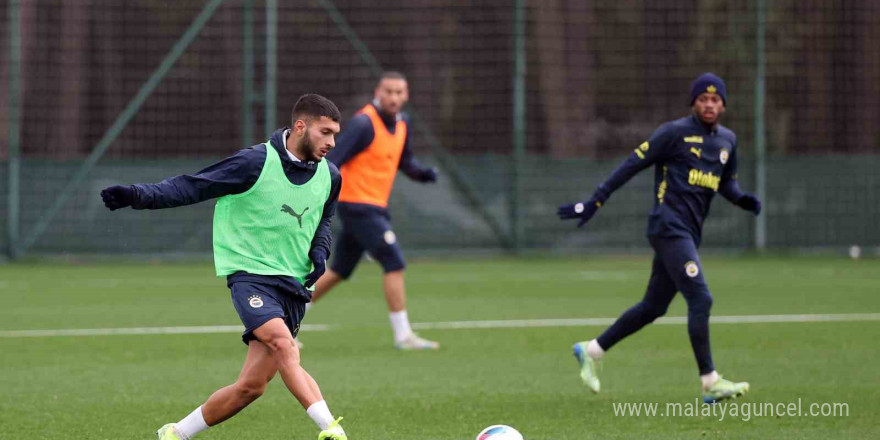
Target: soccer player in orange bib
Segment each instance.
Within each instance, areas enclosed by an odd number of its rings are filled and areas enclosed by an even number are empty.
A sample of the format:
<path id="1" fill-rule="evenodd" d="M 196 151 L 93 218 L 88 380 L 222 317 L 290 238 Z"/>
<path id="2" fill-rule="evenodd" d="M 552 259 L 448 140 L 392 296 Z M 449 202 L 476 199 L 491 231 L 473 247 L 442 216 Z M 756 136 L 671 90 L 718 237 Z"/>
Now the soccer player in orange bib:
<path id="1" fill-rule="evenodd" d="M 340 282 L 350 277 L 365 251 L 384 268 L 383 285 L 396 348 L 405 350 L 436 349 L 440 344 L 421 338 L 413 332 L 407 315 L 404 276 L 405 262 L 396 236 L 393 231 L 387 206 L 397 171 L 401 171 L 411 179 L 425 183 L 436 182 L 437 175 L 436 169 L 423 167 L 416 161 L 409 147 L 409 116 L 401 111 L 408 99 L 408 86 L 406 78 L 401 73 L 388 71 L 382 75 L 375 89 L 374 100 L 361 109 L 340 134 L 335 148 L 327 158 L 339 167 L 343 181 L 337 211 L 342 223 L 342 230 L 338 238 L 331 267 L 316 283 L 312 301 L 316 302 Z"/>

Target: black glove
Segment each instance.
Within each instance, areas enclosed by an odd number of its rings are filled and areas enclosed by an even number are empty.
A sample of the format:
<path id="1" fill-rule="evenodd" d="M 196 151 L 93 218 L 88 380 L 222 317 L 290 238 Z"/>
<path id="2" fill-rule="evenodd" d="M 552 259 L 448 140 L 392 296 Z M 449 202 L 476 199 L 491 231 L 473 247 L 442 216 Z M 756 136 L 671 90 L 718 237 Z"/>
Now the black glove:
<path id="1" fill-rule="evenodd" d="M 753 212 L 756 216 L 760 214 L 762 208 L 762 204 L 756 196 L 752 194 L 746 194 L 739 198 L 736 204 L 743 209 L 749 211 Z"/>
<path id="2" fill-rule="evenodd" d="M 431 183 L 436 182 L 438 177 L 438 173 L 436 168 L 433 167 L 422 170 L 420 181 L 424 183 Z"/>
<path id="3" fill-rule="evenodd" d="M 323 252 L 311 251 L 309 257 L 313 264 L 314 270 L 305 276 L 305 282 L 304 287 L 309 288 L 316 283 L 321 276 L 326 272 L 326 257 Z"/>
<path id="4" fill-rule="evenodd" d="M 106 188 L 101 192 L 101 196 L 106 207 L 112 211 L 132 205 L 135 198 L 135 189 L 131 186 L 125 186 L 117 185 Z"/>
<path id="5" fill-rule="evenodd" d="M 594 216 L 601 204 L 602 203 L 592 197 L 590 200 L 573 204 L 561 205 L 558 209 L 557 215 L 562 219 L 573 219 L 577 218 L 581 219 L 577 226 L 581 227 L 589 221 Z"/>

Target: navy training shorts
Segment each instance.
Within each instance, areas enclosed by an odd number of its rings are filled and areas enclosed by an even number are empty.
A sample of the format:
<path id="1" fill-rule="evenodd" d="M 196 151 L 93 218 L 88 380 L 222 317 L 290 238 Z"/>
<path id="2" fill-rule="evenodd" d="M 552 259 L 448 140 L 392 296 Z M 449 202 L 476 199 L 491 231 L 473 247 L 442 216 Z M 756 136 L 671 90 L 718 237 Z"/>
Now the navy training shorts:
<path id="1" fill-rule="evenodd" d="M 270 320 L 276 318 L 282 318 L 294 338 L 297 336 L 302 320 L 305 314 L 305 307 L 306 301 L 302 298 L 288 293 L 277 287 L 269 285 L 242 281 L 229 284 L 233 304 L 245 328 L 242 339 L 246 346 L 252 340 L 258 340 L 252 332 Z"/>
<path id="2" fill-rule="evenodd" d="M 342 225 L 342 230 L 338 237 L 331 265 L 331 269 L 345 279 L 350 277 L 365 251 L 380 264 L 386 273 L 401 270 L 406 267 L 401 249 L 391 225 L 390 216 L 386 211 L 376 207 L 370 210 L 358 209 L 349 209 L 341 203 L 338 210 Z"/>

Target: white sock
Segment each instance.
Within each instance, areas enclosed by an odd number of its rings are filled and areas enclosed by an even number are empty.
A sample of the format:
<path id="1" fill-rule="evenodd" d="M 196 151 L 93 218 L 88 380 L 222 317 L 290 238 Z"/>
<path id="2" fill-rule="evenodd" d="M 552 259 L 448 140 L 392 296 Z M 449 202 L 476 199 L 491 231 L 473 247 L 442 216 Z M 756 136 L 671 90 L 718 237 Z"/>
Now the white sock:
<path id="1" fill-rule="evenodd" d="M 306 303 L 305 308 L 306 312 L 307 312 L 312 308 L 314 303 L 312 302 L 308 302 L 310 303 Z"/>
<path id="2" fill-rule="evenodd" d="M 325 400 L 322 400 L 313 404 L 307 409 L 307 413 L 318 426 L 322 430 L 326 430 L 334 421 L 333 417 Z"/>
<path id="3" fill-rule="evenodd" d="M 200 432 L 209 428 L 204 419 L 202 412 L 202 406 L 200 406 L 187 416 L 176 424 L 175 428 L 182 438 L 181 440 L 188 440 L 190 439 Z"/>
<path id="4" fill-rule="evenodd" d="M 594 360 L 599 360 L 604 356 L 605 352 L 602 348 L 598 343 L 596 339 L 594 339 L 589 341 L 586 350 L 588 355 Z"/>
<path id="5" fill-rule="evenodd" d="M 704 390 L 708 390 L 712 386 L 719 380 L 719 376 L 716 370 L 710 373 L 699 376 L 701 377 L 702 386 Z"/>
<path id="6" fill-rule="evenodd" d="M 390 321 L 393 329 L 395 342 L 399 342 L 406 339 L 413 333 L 408 317 L 407 311 L 404 310 L 399 312 L 390 312 L 389 315 Z"/>

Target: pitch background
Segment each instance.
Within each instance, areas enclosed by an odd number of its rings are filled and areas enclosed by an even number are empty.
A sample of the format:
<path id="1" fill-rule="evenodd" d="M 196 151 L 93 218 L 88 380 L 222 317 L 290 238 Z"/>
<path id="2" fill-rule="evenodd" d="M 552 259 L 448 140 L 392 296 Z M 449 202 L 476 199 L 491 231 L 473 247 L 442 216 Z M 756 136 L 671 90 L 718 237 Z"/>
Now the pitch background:
<path id="1" fill-rule="evenodd" d="M 302 332 L 304 365 L 317 379 L 334 414 L 342 416 L 351 439 L 413 438 L 422 440 L 471 439 L 485 426 L 502 422 L 519 428 L 527 439 L 710 438 L 783 439 L 874 438 L 880 401 L 877 342 L 880 326 L 877 321 L 712 324 L 713 351 L 720 372 L 731 379 L 751 381 L 752 391 L 741 402 L 847 403 L 849 417 L 754 417 L 749 421 L 703 417 L 615 417 L 611 404 L 626 402 L 693 403 L 700 391 L 685 325 L 652 325 L 614 348 L 603 363 L 603 394 L 591 395 L 580 383 L 570 343 L 596 336 L 602 326 L 425 330 L 421 333 L 442 343 L 441 351 L 404 353 L 393 350 L 377 266 L 365 262 L 352 281 L 341 286 L 310 312 L 304 323 L 328 329 Z M 92 265 L 14 264 L 0 267 L 0 418 L 3 439 L 151 439 L 159 425 L 182 418 L 216 389 L 235 380 L 246 350 L 235 333 L 197 334 L 29 337 L 11 336 L 14 330 L 238 325 L 224 281 L 214 278 L 210 264 L 141 263 Z M 613 318 L 641 297 L 651 261 L 643 256 L 607 256 L 600 258 L 448 261 L 416 260 L 408 271 L 409 309 L 414 322 L 580 318 Z M 880 261 L 819 258 L 709 257 L 703 263 L 715 300 L 713 316 L 877 313 L 880 309 Z M 276 377 L 264 396 L 235 418 L 198 436 L 202 439 L 314 438 L 318 430 Z M 677 297 L 667 316 L 686 316 L 683 300 Z"/>

